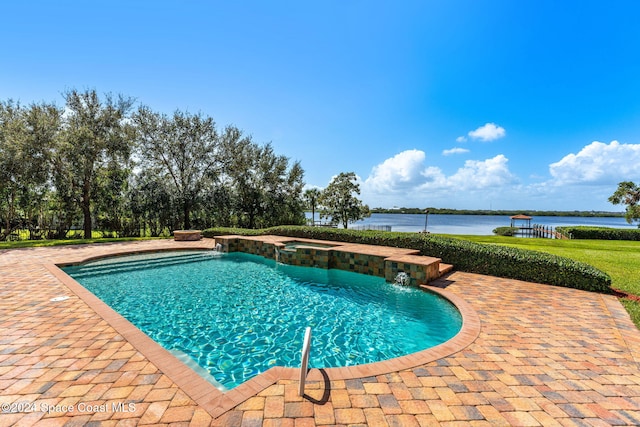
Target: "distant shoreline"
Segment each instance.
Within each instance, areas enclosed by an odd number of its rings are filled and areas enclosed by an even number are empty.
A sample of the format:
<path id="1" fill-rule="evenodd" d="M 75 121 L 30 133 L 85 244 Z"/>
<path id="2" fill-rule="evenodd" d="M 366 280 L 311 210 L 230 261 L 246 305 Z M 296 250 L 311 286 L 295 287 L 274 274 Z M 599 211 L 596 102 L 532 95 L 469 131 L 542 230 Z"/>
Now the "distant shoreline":
<path id="1" fill-rule="evenodd" d="M 524 214 L 531 216 L 580 217 L 624 217 L 624 212 L 590 211 L 549 211 L 527 210 L 469 210 L 438 208 L 434 208 L 428 207 L 428 213 L 438 215 L 486 215 L 509 216 Z M 397 208 L 391 209 L 375 208 L 370 210 L 371 213 L 390 214 L 425 214 L 425 209 L 417 208 Z"/>

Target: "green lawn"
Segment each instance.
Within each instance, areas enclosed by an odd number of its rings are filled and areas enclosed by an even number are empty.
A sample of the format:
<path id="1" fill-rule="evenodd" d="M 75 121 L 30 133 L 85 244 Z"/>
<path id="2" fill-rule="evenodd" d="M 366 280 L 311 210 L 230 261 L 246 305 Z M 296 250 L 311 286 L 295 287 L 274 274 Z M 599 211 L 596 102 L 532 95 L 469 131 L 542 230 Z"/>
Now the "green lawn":
<path id="1" fill-rule="evenodd" d="M 454 235 L 447 236 L 487 244 L 496 244 L 551 253 L 587 263 L 607 273 L 612 279 L 612 287 L 640 296 L 640 241 L 582 240 L 563 240 L 532 238 L 520 238 L 496 236 Z M 623 299 L 623 303 L 636 325 L 640 328 L 640 304 Z"/>

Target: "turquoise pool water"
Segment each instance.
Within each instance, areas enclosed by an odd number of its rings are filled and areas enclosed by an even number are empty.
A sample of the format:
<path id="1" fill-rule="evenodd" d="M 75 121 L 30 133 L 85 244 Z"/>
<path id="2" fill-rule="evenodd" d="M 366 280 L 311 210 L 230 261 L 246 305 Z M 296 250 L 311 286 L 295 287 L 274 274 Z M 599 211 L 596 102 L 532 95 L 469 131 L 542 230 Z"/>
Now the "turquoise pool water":
<path id="1" fill-rule="evenodd" d="M 232 388 L 274 366 L 298 367 L 305 327 L 311 326 L 313 333 L 309 366 L 313 368 L 357 365 L 384 360 L 429 348 L 452 338 L 461 328 L 461 316 L 455 307 L 443 298 L 416 288 L 391 285 L 381 278 L 338 270 L 287 266 L 255 255 L 236 253 L 215 256 L 209 251 L 187 252 L 182 251 L 108 258 L 76 266 L 65 267 L 64 271 L 168 350 L 193 360 L 225 388 Z"/>

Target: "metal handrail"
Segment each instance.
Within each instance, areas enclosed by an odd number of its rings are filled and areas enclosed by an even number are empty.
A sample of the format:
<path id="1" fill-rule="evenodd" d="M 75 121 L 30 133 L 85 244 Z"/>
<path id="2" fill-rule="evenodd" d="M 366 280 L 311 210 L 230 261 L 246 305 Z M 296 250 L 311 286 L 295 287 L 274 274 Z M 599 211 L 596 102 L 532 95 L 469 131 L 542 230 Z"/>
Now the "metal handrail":
<path id="1" fill-rule="evenodd" d="M 299 396 L 303 396 L 304 394 L 305 383 L 307 374 L 308 362 L 310 350 L 311 340 L 311 327 L 306 327 L 305 334 L 302 349 L 302 358 L 300 372 L 299 392 Z"/>

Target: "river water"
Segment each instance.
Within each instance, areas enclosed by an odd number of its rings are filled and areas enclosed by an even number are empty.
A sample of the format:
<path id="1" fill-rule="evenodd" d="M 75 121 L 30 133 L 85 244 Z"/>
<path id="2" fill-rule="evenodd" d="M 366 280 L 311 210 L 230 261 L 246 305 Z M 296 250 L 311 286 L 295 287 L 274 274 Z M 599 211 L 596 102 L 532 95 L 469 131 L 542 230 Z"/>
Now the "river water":
<path id="1" fill-rule="evenodd" d="M 495 228 L 505 226 L 510 226 L 511 221 L 509 216 L 499 215 L 458 215 L 430 214 L 427 219 L 424 214 L 384 214 L 374 213 L 369 218 L 350 224 L 349 228 L 364 226 L 391 226 L 393 231 L 413 232 L 424 231 L 426 222 L 426 229 L 431 233 L 444 234 L 492 235 Z M 554 227 L 561 226 L 590 226 L 624 228 L 637 228 L 637 225 L 629 225 L 623 217 L 571 217 L 549 216 L 533 216 L 531 223 Z M 312 214 L 308 213 L 306 217 L 310 218 Z M 318 213 L 315 220 L 319 220 Z"/>

